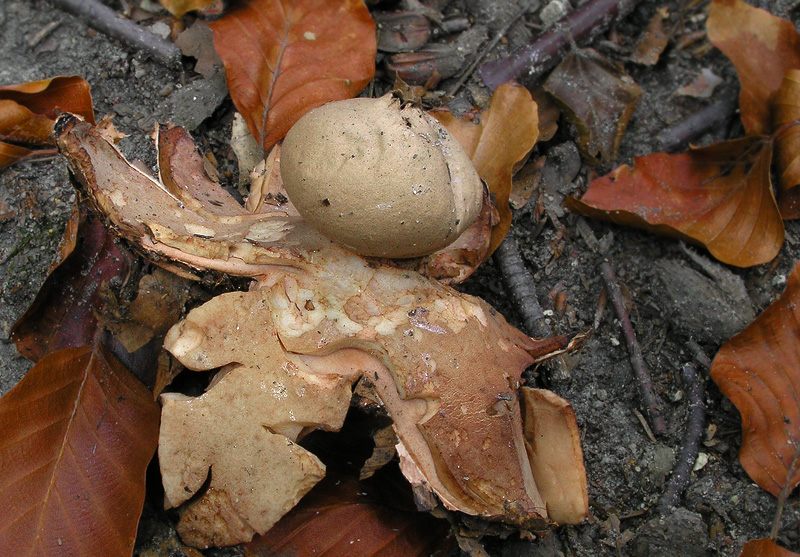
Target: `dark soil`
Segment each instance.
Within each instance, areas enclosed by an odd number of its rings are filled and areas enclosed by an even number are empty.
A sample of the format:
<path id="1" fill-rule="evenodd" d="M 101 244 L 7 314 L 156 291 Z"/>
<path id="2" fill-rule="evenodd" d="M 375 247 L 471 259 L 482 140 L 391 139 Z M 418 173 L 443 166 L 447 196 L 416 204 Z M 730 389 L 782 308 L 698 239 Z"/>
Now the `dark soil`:
<path id="1" fill-rule="evenodd" d="M 621 282 L 667 424 L 667 433 L 653 443 L 634 412 L 643 409 L 620 328 L 609 305 L 589 341 L 567 359 L 569 378 L 560 377 L 543 368 L 535 371 L 535 381 L 571 401 L 581 428 L 592 515 L 584 525 L 560 528 L 542 542 L 488 539 L 487 550 L 494 555 L 737 555 L 746 540 L 768 537 L 777 500 L 753 484 L 738 462 L 741 428 L 738 412 L 701 371 L 708 411 L 706 427 L 717 431 L 701 448 L 701 456 L 679 509 L 663 517 L 653 510 L 671 473 L 686 426 L 687 404 L 679 369 L 694 358 L 686 342 L 695 337 L 710 356 L 745 323 L 749 305 L 756 315 L 781 293 L 798 253 L 799 224 L 787 222 L 787 242 L 774 263 L 749 269 L 713 267 L 742 281 L 744 296 L 720 288 L 678 242 L 572 215 L 563 208 L 564 195 L 584 192 L 591 169 L 583 163 L 576 178 L 564 169 L 581 163 L 568 130 L 563 125 L 553 140 L 536 148 L 551 159 L 540 197 L 548 212 L 541 218 L 529 207 L 516 212 L 513 229 L 554 333 L 586 331 L 593 327 L 603 286 L 597 266 L 607 257 Z M 187 126 L 203 145 L 211 148 L 232 181 L 237 167 L 227 141 L 233 109 L 222 82 L 203 78 L 192 71 L 194 61 L 185 58 L 183 71 L 165 68 L 41 0 L 2 0 L 0 7 L 0 84 L 20 83 L 60 75 L 80 74 L 91 83 L 96 115 L 114 114 L 116 127 L 131 136 L 119 144 L 126 155 L 153 167 L 154 160 L 147 136 L 156 121 L 170 121 Z M 0 322 L 0 393 L 12 388 L 30 366 L 8 340 L 9 329 L 33 299 L 52 262 L 75 196 L 64 162 L 57 158 L 19 163 L 0 172 Z M 703 40 L 681 50 L 672 41 L 655 66 L 640 66 L 627 61 L 633 44 L 657 9 L 666 7 L 677 32 L 704 29 L 707 3 L 702 0 L 644 0 L 616 29 L 616 44 L 603 36 L 592 46 L 622 65 L 644 92 L 625 135 L 616 164 L 659 150 L 654 138 L 658 132 L 739 87 L 731 64 L 716 50 L 697 51 Z M 464 40 L 466 69 L 485 36 L 491 36 L 517 8 L 512 0 L 432 0 L 448 16 L 467 15 L 476 40 Z M 490 260 L 462 289 L 483 297 L 518 325 L 522 323 L 494 262 Z M 183 555 L 169 524 L 148 519 L 140 532 L 141 555 Z M 725 79 L 709 101 L 675 94 L 705 67 Z M 792 496 L 784 513 L 779 541 L 789 549 L 800 550 L 798 500 Z M 513 25 L 492 57 L 527 41 L 536 30 L 521 20 Z M 458 93 L 469 104 L 486 105 L 488 92 L 474 75 Z M 778 16 L 800 21 L 792 0 L 765 0 L 760 3 Z M 736 122 L 717 127 L 694 143 L 705 144 L 741 133 Z M 550 292 L 566 293 L 566 312 L 554 311 Z M 387 90 L 391 81 L 379 74 L 373 91 Z M 535 3 L 524 19 L 537 24 L 540 5 Z M 59 24 L 37 43 L 33 38 L 55 21 Z M 162 11 L 140 24 L 150 25 L 165 17 Z M 454 79 L 438 86 L 447 91 Z M 115 9 L 122 10 L 121 3 L 108 2 Z"/>

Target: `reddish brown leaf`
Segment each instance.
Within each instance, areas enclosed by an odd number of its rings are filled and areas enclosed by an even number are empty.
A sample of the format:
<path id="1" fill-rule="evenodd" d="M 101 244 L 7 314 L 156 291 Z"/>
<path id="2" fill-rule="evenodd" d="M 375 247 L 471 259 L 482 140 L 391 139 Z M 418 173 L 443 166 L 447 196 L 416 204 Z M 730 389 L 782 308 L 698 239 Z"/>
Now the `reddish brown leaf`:
<path id="1" fill-rule="evenodd" d="M 785 76 L 780 87 L 773 100 L 773 119 L 774 127 L 777 131 L 776 140 L 777 162 L 780 176 L 779 205 L 784 219 L 792 219 L 800 217 L 800 204 L 798 200 L 800 192 L 797 188 L 800 183 L 800 126 L 795 124 L 800 118 L 800 70 L 789 70 Z"/>
<path id="2" fill-rule="evenodd" d="M 246 555 L 253 557 L 277 555 L 309 555 L 332 556 L 344 555 L 407 556 L 428 556 L 453 546 L 447 522 L 415 510 L 408 484 L 400 477 L 395 478 L 380 470 L 372 479 L 360 482 L 349 476 L 329 474 L 307 494 L 304 499 L 266 534 L 245 545 Z M 383 483 L 377 490 L 376 482 Z"/>
<path id="3" fill-rule="evenodd" d="M 792 22 L 773 16 L 767 11 L 750 6 L 742 0 L 714 0 L 710 7 L 707 28 L 709 40 L 734 63 L 741 85 L 739 102 L 742 121 L 748 134 L 769 134 L 772 129 L 769 101 L 779 88 L 784 76 L 789 69 L 800 68 L 800 37 Z"/>
<path id="4" fill-rule="evenodd" d="M 491 244 L 487 257 L 499 246 L 509 229 L 511 222 L 511 211 L 509 204 L 513 171 L 518 163 L 526 158 L 538 139 L 538 109 L 527 89 L 513 84 L 504 84 L 497 88 L 492 97 L 489 109 L 483 112 L 472 122 L 458 119 L 449 112 L 436 112 L 432 113 L 458 140 L 470 156 L 480 176 L 487 184 L 490 192 L 493 196 L 500 216 L 500 223 L 493 229 Z"/>
<path id="5" fill-rule="evenodd" d="M 0 546 L 5 555 L 130 555 L 144 498 L 145 470 L 156 448 L 160 410 L 148 390 L 102 348 L 81 347 L 63 350 L 45 357 L 0 401 L 0 488 L 3 494 L 3 504 L 0 508 Z"/>
<path id="6" fill-rule="evenodd" d="M 30 155 L 33 151 L 27 148 L 0 141 L 0 168 L 10 165 Z"/>
<path id="7" fill-rule="evenodd" d="M 113 238 L 100 221 L 85 215 L 81 220 L 76 213 L 67 228 L 60 252 L 60 258 L 53 266 L 48 277 L 29 308 L 12 327 L 11 337 L 20 352 L 33 362 L 37 361 L 47 354 L 63 348 L 81 346 L 92 343 L 97 326 L 95 314 L 101 307 L 100 289 L 103 283 L 127 274 L 127 260 L 114 242 Z"/>
<path id="8" fill-rule="evenodd" d="M 94 116 L 89 84 L 80 76 L 61 76 L 44 80 L 11 85 L 0 87 L 0 100 L 12 100 L 36 114 L 44 115 L 54 121 L 59 111 L 73 113 L 94 124 Z"/>
<path id="9" fill-rule="evenodd" d="M 550 75 L 544 85 L 545 90 L 552 94 L 561 106 L 565 118 L 575 126 L 578 132 L 578 145 L 584 158 L 592 164 L 597 164 L 599 157 L 608 162 L 615 159 L 617 150 L 630 118 L 642 94 L 641 88 L 615 66 L 592 51 L 586 50 L 568 54 Z"/>
<path id="10" fill-rule="evenodd" d="M 742 550 L 739 557 L 800 557 L 797 553 L 792 552 L 777 545 L 774 540 L 767 538 L 768 539 L 752 540 L 746 543 Z"/>
<path id="11" fill-rule="evenodd" d="M 800 483 L 800 471 L 797 460 L 800 450 L 800 345 L 796 342 L 800 332 L 800 264 L 796 264 L 782 296 L 765 310 L 752 324 L 725 344 L 715 357 L 710 374 L 721 390 L 739 409 L 742 419 L 743 441 L 739 456 L 742 465 L 753 480 L 762 488 L 777 496 L 788 483 L 789 492 Z"/>
<path id="12" fill-rule="evenodd" d="M 354 97 L 373 78 L 376 49 L 375 25 L 361 0 L 282 0 L 270 1 L 244 0 L 212 25 L 215 47 L 225 65 L 228 86 L 233 102 L 244 117 L 253 136 L 257 138 L 265 151 L 282 138 L 293 124 L 306 112 L 329 101 Z"/>
<path id="13" fill-rule="evenodd" d="M 760 137 L 747 137 L 676 155 L 657 153 L 635 159 L 634 169 L 624 164 L 607 175 L 592 181 L 583 199 L 567 198 L 567 205 L 573 211 L 625 225 L 638 227 L 655 233 L 679 238 L 704 245 L 719 261 L 743 267 L 764 263 L 774 258 L 783 243 L 784 227 L 772 191 L 770 180 L 770 166 L 772 142 Z"/>
<path id="14" fill-rule="evenodd" d="M 54 147 L 51 136 L 54 121 L 59 111 L 72 112 L 93 123 L 94 119 L 89 84 L 79 76 L 71 76 L 0 87 L 0 140 L 0 168 L 7 166 L 33 153 L 32 147 Z"/>

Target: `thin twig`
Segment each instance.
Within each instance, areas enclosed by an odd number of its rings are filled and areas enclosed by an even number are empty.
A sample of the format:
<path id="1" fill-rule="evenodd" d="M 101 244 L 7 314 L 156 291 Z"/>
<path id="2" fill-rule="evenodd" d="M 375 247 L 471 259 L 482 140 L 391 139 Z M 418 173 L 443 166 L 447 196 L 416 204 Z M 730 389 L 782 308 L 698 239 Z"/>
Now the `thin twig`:
<path id="1" fill-rule="evenodd" d="M 537 38 L 503 58 L 483 64 L 478 71 L 485 84 L 493 90 L 503 83 L 523 77 L 532 81 L 537 79 L 557 64 L 566 52 L 572 42 L 586 43 L 605 30 L 614 22 L 629 13 L 641 0 L 592 0 L 571 13 Z"/>
<path id="2" fill-rule="evenodd" d="M 633 407 L 633 412 L 636 417 L 639 421 L 649 439 L 655 444 L 659 443 L 658 442 L 653 433 L 643 414 L 637 409 Z"/>
<path id="3" fill-rule="evenodd" d="M 700 442 L 703 435 L 705 424 L 705 406 L 703 400 L 703 390 L 694 365 L 686 364 L 682 371 L 682 377 L 687 393 L 687 425 L 678 459 L 664 493 L 658 503 L 656 510 L 663 515 L 668 513 L 670 509 L 678 506 L 682 495 L 689 483 L 692 471 L 698 456 Z"/>
<path id="4" fill-rule="evenodd" d="M 694 339 L 690 339 L 687 343 L 688 347 L 692 352 L 694 356 L 695 361 L 701 365 L 707 371 L 711 369 L 712 363 L 711 359 L 707 355 L 702 348 Z"/>
<path id="5" fill-rule="evenodd" d="M 511 298 L 515 303 L 516 309 L 523 322 L 523 328 L 527 334 L 533 337 L 545 338 L 551 336 L 552 332 L 545 321 L 545 316 L 539 303 L 535 290 L 535 281 L 522 258 L 518 243 L 512 235 L 508 234 L 493 255 L 494 260 L 500 271 Z M 561 355 L 548 360 L 544 363 L 553 381 L 562 381 L 568 379 L 570 375 L 569 365 Z"/>
<path id="6" fill-rule="evenodd" d="M 522 319 L 524 328 L 527 334 L 538 337 L 546 337 L 551 335 L 544 321 L 544 314 L 537 297 L 534 285 L 535 283 L 522 258 L 518 243 L 512 234 L 508 234 L 493 255 L 495 261 L 501 272 L 504 282 L 516 304 L 517 312 Z"/>
<path id="7" fill-rule="evenodd" d="M 639 394 L 647 410 L 654 432 L 660 434 L 666 432 L 666 425 L 658 405 L 653 389 L 651 377 L 643 357 L 641 348 L 637 340 L 625 306 L 622 294 L 613 271 L 607 259 L 601 264 L 600 268 L 608 296 L 611 301 L 623 332 L 630 356 L 630 361 L 636 377 L 639 388 Z"/>
<path id="8" fill-rule="evenodd" d="M 181 68 L 181 51 L 176 45 L 144 29 L 132 21 L 123 17 L 97 0 L 49 0 L 55 7 L 79 17 L 83 21 L 92 27 L 122 42 L 128 46 L 147 53 L 156 61 L 168 67 Z"/>
<path id="9" fill-rule="evenodd" d="M 468 68 L 454 85 L 447 93 L 448 96 L 454 96 L 474 72 L 478 65 L 485 57 L 500 41 L 505 35 L 514 23 L 528 11 L 536 0 L 528 0 L 524 2 L 520 8 L 498 32 L 495 36 L 481 51 L 476 57 Z"/>
<path id="10" fill-rule="evenodd" d="M 692 114 L 686 118 L 666 128 L 657 134 L 655 138 L 657 144 L 662 151 L 673 151 L 684 147 L 692 141 L 708 131 L 723 125 L 734 116 L 737 104 L 737 93 L 728 93 L 715 102 Z"/>

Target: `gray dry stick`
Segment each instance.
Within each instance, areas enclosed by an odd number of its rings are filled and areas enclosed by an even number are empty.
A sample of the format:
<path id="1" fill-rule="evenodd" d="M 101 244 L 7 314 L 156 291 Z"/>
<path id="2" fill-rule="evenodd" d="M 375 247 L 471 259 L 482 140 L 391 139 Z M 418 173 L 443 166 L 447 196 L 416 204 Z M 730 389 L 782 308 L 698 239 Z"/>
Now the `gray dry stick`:
<path id="1" fill-rule="evenodd" d="M 612 23 L 630 13 L 640 0 L 591 0 L 565 17 L 531 42 L 508 55 L 495 61 L 484 63 L 477 71 L 485 83 L 492 91 L 502 84 L 512 80 L 534 81 L 543 76 L 545 72 L 557 65 L 569 47 L 574 42 L 582 43 L 590 41 L 600 33 L 609 28 Z"/>
<path id="2" fill-rule="evenodd" d="M 78 17 L 88 25 L 122 42 L 128 46 L 148 54 L 159 63 L 166 66 L 179 69 L 181 65 L 181 51 L 176 45 L 144 29 L 132 21 L 123 17 L 115 11 L 96 0 L 48 0 L 56 7 Z"/>

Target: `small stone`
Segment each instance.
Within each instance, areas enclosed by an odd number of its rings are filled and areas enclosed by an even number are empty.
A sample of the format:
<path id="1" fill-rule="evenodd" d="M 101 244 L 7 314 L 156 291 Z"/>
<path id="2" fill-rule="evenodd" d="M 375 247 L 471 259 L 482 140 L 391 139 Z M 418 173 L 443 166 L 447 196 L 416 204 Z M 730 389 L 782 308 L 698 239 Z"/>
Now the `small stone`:
<path id="1" fill-rule="evenodd" d="M 639 529 L 635 540 L 633 554 L 637 557 L 672 557 L 678 555 L 685 557 L 705 557 L 707 553 L 707 547 L 709 542 L 708 529 L 701 515 L 690 511 L 684 508 L 678 508 L 672 514 L 652 519 Z"/>

